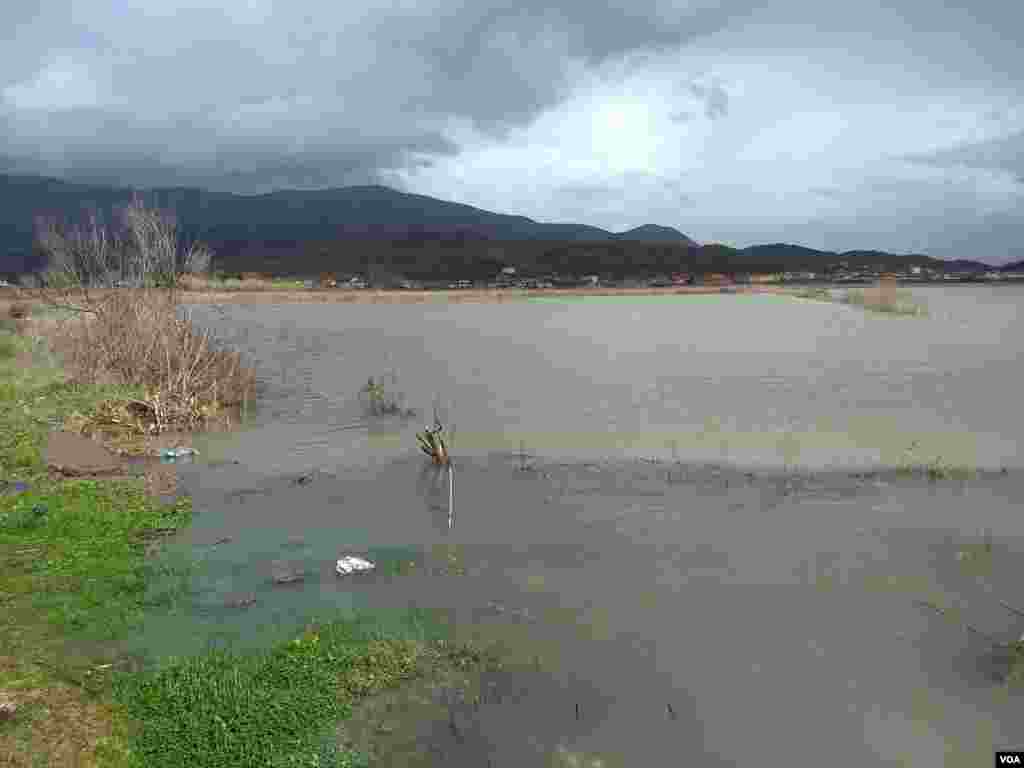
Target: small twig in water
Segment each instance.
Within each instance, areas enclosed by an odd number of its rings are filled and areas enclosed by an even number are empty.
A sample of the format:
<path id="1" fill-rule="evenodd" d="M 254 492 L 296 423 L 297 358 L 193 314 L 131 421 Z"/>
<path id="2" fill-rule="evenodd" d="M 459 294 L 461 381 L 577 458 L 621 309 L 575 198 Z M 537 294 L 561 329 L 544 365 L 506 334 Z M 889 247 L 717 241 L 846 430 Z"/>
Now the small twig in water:
<path id="1" fill-rule="evenodd" d="M 449 483 L 449 499 L 448 522 L 448 527 L 450 531 L 453 527 L 454 507 L 454 489 L 453 466 L 449 461 L 448 467 Z"/>
<path id="2" fill-rule="evenodd" d="M 994 646 L 1004 646 L 1005 644 L 994 637 L 965 622 L 960 622 L 964 628 L 986 639 Z M 927 608 L 937 613 L 945 618 L 951 618 L 946 610 L 927 601 L 915 600 L 912 602 L 917 606 Z"/>
<path id="3" fill-rule="evenodd" d="M 1000 605 L 1010 612 L 1019 617 L 1024 618 L 1024 612 L 1010 605 L 1004 600 L 1000 599 L 999 601 Z"/>

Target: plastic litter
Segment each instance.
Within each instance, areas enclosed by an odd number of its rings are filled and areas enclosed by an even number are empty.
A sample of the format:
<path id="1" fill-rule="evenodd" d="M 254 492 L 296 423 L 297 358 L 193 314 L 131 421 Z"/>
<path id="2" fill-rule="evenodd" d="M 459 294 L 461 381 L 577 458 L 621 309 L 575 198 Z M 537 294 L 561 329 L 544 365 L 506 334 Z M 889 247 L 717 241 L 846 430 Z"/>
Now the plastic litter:
<path id="1" fill-rule="evenodd" d="M 355 573 L 367 572 L 375 568 L 375 564 L 362 558 L 354 556 L 345 556 L 338 560 L 336 566 L 336 572 L 340 575 L 349 575 Z"/>
<path id="2" fill-rule="evenodd" d="M 199 452 L 192 448 L 180 446 L 176 448 L 165 448 L 160 451 L 161 460 L 172 461 L 178 458 L 185 458 L 200 454 Z"/>

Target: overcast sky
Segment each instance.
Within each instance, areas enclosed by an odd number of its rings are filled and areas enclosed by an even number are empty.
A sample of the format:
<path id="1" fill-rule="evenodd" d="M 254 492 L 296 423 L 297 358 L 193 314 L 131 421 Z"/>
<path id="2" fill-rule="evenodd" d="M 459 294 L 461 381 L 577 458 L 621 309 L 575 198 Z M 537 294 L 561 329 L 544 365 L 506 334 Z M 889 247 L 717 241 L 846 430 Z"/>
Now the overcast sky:
<path id="1" fill-rule="evenodd" d="M 321 1 L 233 0 L 9 0 L 0 3 L 0 169 L 139 186 L 195 185 L 243 193 L 375 183 L 544 221 L 573 221 L 619 231 L 649 222 L 676 227 L 697 240 L 743 245 L 782 241 L 835 250 L 869 248 L 1003 262 L 1024 257 L 1024 7 L 1008 0 L 972 0 L 969 11 L 938 0 L 780 0 L 765 4 L 741 0 L 527 0 L 512 5 L 494 0 Z"/>

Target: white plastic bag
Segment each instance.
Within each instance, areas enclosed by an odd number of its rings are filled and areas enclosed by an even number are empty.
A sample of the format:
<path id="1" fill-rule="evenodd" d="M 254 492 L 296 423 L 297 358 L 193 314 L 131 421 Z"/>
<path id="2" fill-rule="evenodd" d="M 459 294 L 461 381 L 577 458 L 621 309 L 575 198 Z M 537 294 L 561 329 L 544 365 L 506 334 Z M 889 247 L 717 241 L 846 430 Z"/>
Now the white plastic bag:
<path id="1" fill-rule="evenodd" d="M 339 559 L 336 564 L 336 571 L 338 575 L 349 575 L 353 573 L 358 573 L 367 572 L 374 569 L 375 565 L 371 562 L 362 558 L 354 556 L 346 556 Z"/>

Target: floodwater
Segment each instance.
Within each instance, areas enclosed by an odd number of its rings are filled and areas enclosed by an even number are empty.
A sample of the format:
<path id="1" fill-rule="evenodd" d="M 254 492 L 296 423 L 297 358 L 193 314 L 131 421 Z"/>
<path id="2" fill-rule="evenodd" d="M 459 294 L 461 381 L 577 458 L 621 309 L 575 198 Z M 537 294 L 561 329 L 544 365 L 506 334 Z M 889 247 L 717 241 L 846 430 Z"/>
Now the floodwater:
<path id="1" fill-rule="evenodd" d="M 700 296 L 480 305 L 322 305 L 191 307 L 192 319 L 246 352 L 258 365 L 260 396 L 244 431 L 197 440 L 203 458 L 180 472 L 198 515 L 181 545 L 204 563 L 187 614 L 151 621 L 138 641 L 152 653 L 181 653 L 223 640 L 259 646 L 318 611 L 418 607 L 440 610 L 460 637 L 499 645 L 513 670 L 488 682 L 494 693 L 471 705 L 444 691 L 440 706 L 395 719 L 377 740 L 393 757 L 382 765 L 768 765 L 981 765 L 998 746 L 1024 746 L 1024 695 L 1002 685 L 1009 662 L 994 644 L 1013 642 L 1024 633 L 1022 476 L 1019 459 L 1024 419 L 1015 399 L 1024 358 L 1023 290 L 1000 286 L 915 288 L 929 304 L 930 318 L 902 318 L 772 296 Z M 368 377 L 392 370 L 419 419 L 367 419 L 355 396 Z M 436 397 L 445 421 L 456 426 L 454 479 L 425 466 L 412 434 L 429 419 Z M 925 462 L 941 461 L 987 469 L 972 479 L 910 479 L 890 471 L 902 461 Z M 343 579 L 333 573 L 334 560 L 345 553 L 364 554 L 382 566 L 374 575 Z"/>

